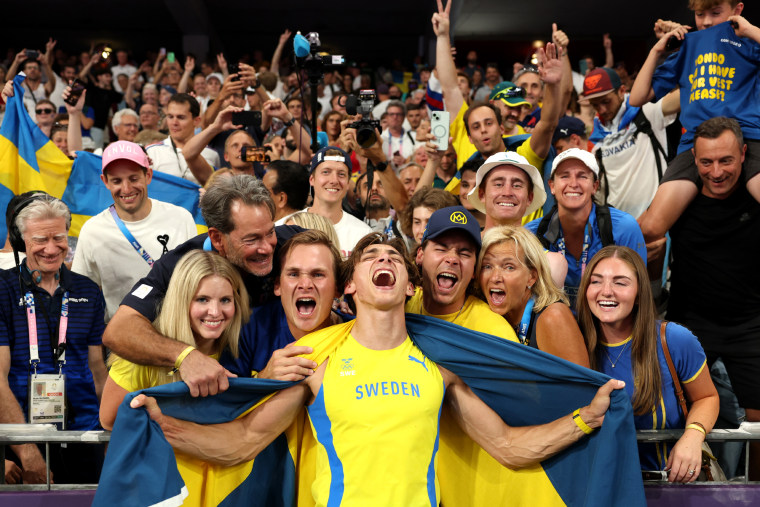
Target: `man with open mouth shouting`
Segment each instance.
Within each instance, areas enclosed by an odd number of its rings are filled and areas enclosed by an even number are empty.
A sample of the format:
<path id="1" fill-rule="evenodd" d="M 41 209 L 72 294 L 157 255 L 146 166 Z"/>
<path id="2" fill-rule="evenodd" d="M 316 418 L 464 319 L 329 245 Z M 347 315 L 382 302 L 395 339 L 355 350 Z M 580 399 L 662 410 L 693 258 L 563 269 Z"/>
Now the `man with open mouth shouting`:
<path id="1" fill-rule="evenodd" d="M 416 261 L 422 272 L 422 286 L 417 288 L 414 295 L 406 305 L 406 312 L 431 316 L 477 331 L 484 332 L 517 342 L 514 331 L 507 321 L 489 309 L 487 304 L 470 294 L 475 271 L 475 266 L 481 243 L 480 229 L 477 220 L 463 206 L 452 206 L 435 211 L 431 216 L 422 238 L 422 242 L 417 252 Z"/>
<path id="2" fill-rule="evenodd" d="M 238 360 L 232 371 L 241 376 L 255 374 L 260 378 L 270 378 L 280 380 L 300 380 L 312 374 L 317 365 L 313 360 L 298 356 L 312 352 L 311 347 L 297 346 L 291 344 L 309 333 L 343 321 L 332 309 L 333 300 L 341 294 L 339 287 L 343 286 L 340 267 L 342 262 L 340 252 L 324 232 L 316 230 L 308 230 L 297 234 L 288 240 L 279 251 L 280 275 L 275 281 L 275 294 L 281 299 L 253 308 L 253 316 L 241 331 Z"/>

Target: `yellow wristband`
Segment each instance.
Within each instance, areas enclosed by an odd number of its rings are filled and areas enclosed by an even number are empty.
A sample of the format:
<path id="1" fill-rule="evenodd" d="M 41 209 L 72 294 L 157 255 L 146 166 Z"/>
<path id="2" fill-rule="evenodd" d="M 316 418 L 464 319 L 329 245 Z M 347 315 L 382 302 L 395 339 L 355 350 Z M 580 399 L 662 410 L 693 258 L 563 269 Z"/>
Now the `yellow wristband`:
<path id="1" fill-rule="evenodd" d="M 692 429 L 696 430 L 700 432 L 705 436 L 706 436 L 706 431 L 701 425 L 701 424 L 692 423 L 687 425 L 685 429 Z"/>
<path id="2" fill-rule="evenodd" d="M 187 346 L 179 355 L 176 359 L 174 364 L 175 368 L 175 371 L 179 369 L 182 363 L 187 356 L 191 352 L 196 349 L 192 346 Z"/>
<path id="3" fill-rule="evenodd" d="M 582 418 L 580 414 L 580 408 L 574 411 L 572 415 L 573 420 L 578 427 L 586 434 L 591 434 L 594 430 L 585 423 Z"/>

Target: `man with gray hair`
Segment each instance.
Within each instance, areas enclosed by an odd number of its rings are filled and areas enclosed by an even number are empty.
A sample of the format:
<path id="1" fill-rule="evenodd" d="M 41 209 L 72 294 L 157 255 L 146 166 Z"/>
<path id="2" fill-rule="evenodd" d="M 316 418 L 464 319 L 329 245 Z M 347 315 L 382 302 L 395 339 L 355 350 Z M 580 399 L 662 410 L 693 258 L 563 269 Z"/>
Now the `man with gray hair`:
<path id="1" fill-rule="evenodd" d="M 116 112 L 113 116 L 111 124 L 114 132 L 117 137 L 117 141 L 126 141 L 133 142 L 139 130 L 139 116 L 133 109 L 126 108 Z"/>
<path id="2" fill-rule="evenodd" d="M 399 169 L 413 153 L 414 145 L 405 135 L 405 131 L 402 126 L 406 115 L 406 107 L 403 102 L 396 100 L 391 100 L 386 109 L 388 121 L 388 128 L 381 133 L 383 152 L 389 160 L 394 171 L 398 172 Z"/>
<path id="3" fill-rule="evenodd" d="M 104 343 L 121 357 L 138 364 L 177 368 L 194 396 L 212 395 L 227 389 L 229 372 L 215 360 L 193 349 L 188 352 L 187 345 L 162 335 L 155 330 L 152 325 L 176 264 L 186 252 L 197 249 L 215 251 L 237 266 L 243 278 L 252 305 L 256 306 L 274 298 L 272 273 L 275 248 L 278 242 L 284 242 L 293 231 L 289 226 L 280 227 L 275 231 L 274 220 L 275 210 L 272 198 L 266 187 L 252 175 L 236 175 L 231 178 L 220 178 L 206 192 L 201 200 L 200 206 L 209 231 L 185 242 L 156 261 L 147 276 L 138 281 L 109 322 L 104 335 Z"/>
<path id="4" fill-rule="evenodd" d="M 15 252 L 26 252 L 27 256 L 17 268 L 0 271 L 0 373 L 0 424 L 55 423 L 60 428 L 85 431 L 99 429 L 99 401 L 107 374 L 101 341 L 103 330 L 104 301 L 102 293 L 93 281 L 67 269 L 64 263 L 68 250 L 67 236 L 72 214 L 63 202 L 43 192 L 23 194 L 12 199 L 7 216 L 11 244 Z M 56 483 L 97 483 L 104 456 L 104 446 L 79 444 L 60 447 L 51 443 L 49 460 Z M 21 468 L 23 483 L 46 483 L 46 464 L 35 444 L 11 445 L 15 460 Z"/>

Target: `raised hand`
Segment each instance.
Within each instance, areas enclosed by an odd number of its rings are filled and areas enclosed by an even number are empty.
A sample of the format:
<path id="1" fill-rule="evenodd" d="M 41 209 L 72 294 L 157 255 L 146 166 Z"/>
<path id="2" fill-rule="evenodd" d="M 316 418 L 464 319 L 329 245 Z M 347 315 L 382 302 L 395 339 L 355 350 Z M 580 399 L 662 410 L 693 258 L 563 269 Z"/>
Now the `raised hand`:
<path id="1" fill-rule="evenodd" d="M 557 52 L 557 48 L 554 43 L 547 43 L 545 48 L 540 48 L 537 53 L 539 74 L 541 79 L 544 83 L 559 83 L 562 77 L 562 63 Z"/>
<path id="2" fill-rule="evenodd" d="M 446 7 L 444 8 L 441 0 L 437 0 L 438 11 L 432 15 L 432 23 L 434 32 L 436 36 L 448 36 L 450 31 L 450 11 L 452 0 L 448 0 Z"/>

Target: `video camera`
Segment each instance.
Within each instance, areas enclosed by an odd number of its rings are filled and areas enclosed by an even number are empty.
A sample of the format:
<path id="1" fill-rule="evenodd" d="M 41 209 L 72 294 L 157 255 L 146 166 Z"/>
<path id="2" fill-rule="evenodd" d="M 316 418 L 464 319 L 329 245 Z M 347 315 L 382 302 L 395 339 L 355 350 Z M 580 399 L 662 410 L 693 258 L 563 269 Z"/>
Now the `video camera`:
<path id="1" fill-rule="evenodd" d="M 359 96 L 351 95 L 347 96 L 345 105 L 346 111 L 349 115 L 354 115 L 361 114 L 362 118 L 348 125 L 348 128 L 356 129 L 356 133 L 357 141 L 362 148 L 368 148 L 375 144 L 377 140 L 376 131 L 380 129 L 380 122 L 377 120 L 372 120 L 372 111 L 375 105 L 376 93 L 373 89 L 359 90 Z"/>
<path id="2" fill-rule="evenodd" d="M 344 64 L 345 61 L 343 55 L 331 55 L 325 52 L 321 51 L 321 41 L 317 32 L 310 32 L 304 37 L 299 30 L 296 34 L 293 41 L 296 60 L 298 67 L 306 71 L 311 93 L 311 110 L 316 112 L 318 108 L 317 95 L 317 88 L 324 75 L 325 69 L 334 68 Z M 318 151 L 319 147 L 317 136 L 313 136 L 311 147 L 314 152 Z M 317 132 L 316 117 L 314 114 L 311 120 L 312 132 Z"/>

